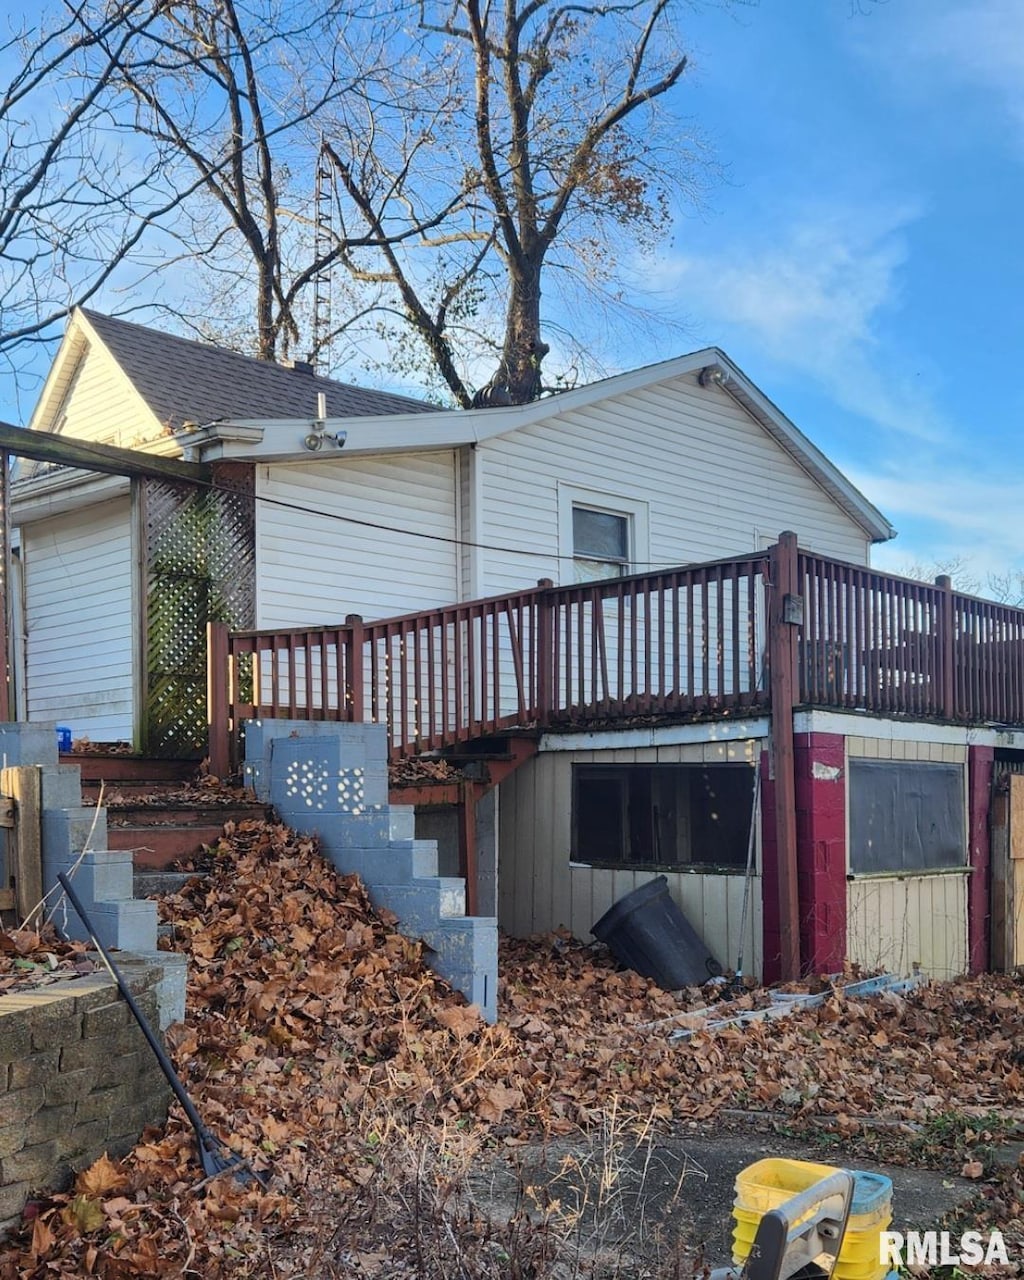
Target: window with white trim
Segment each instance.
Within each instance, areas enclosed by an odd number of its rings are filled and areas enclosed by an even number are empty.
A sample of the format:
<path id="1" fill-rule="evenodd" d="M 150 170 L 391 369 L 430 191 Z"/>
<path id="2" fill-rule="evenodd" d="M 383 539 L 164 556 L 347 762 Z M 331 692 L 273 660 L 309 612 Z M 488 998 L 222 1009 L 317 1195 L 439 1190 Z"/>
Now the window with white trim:
<path id="1" fill-rule="evenodd" d="M 628 515 L 599 509 L 575 503 L 572 508 L 573 557 L 575 581 L 582 582 L 625 575 L 630 569 L 630 521 Z"/>

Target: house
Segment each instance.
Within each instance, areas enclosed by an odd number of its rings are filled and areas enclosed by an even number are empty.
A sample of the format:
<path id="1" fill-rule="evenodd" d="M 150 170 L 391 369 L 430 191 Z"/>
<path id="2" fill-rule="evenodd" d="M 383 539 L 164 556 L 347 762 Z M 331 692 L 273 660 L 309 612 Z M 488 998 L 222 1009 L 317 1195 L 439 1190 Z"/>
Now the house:
<path id="1" fill-rule="evenodd" d="M 88 311 L 75 312 L 30 426 L 33 430 L 180 459 L 195 478 L 99 477 L 83 470 L 37 468 L 14 484 L 11 519 L 19 538 L 18 592 L 25 642 L 14 651 L 18 707 L 27 719 L 58 719 L 92 740 L 123 739 L 150 753 L 201 751 L 208 721 L 206 622 L 222 624 L 213 668 L 214 718 L 288 715 L 387 720 L 395 754 L 475 750 L 482 783 L 465 783 L 456 843 L 452 788 L 422 787 L 422 828 L 447 840 L 477 908 L 516 935 L 565 926 L 581 937 L 616 899 L 660 871 L 719 962 L 771 975 L 793 964 L 795 937 L 805 966 L 834 969 L 845 960 L 947 976 L 987 957 L 988 796 L 993 772 L 1022 758 L 1021 614 L 870 571 L 870 546 L 894 536 L 888 521 L 719 349 L 710 348 L 521 407 L 452 411 L 316 378 L 308 368 L 280 369 Z"/>

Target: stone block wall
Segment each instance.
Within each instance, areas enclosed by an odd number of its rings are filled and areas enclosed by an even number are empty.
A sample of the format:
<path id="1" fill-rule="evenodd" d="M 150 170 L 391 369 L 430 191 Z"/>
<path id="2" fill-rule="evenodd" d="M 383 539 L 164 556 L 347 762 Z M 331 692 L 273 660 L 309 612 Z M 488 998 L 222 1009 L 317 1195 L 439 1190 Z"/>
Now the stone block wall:
<path id="1" fill-rule="evenodd" d="M 0 1236 L 17 1221 L 30 1194 L 46 1188 L 59 1189 L 106 1151 L 113 1157 L 128 1152 L 147 1125 L 165 1121 L 170 1092 L 158 1062 L 112 979 L 105 973 L 0 996 Z M 151 1026 L 158 1026 L 158 987 L 163 977 L 160 965 L 121 954 L 116 961 Z"/>

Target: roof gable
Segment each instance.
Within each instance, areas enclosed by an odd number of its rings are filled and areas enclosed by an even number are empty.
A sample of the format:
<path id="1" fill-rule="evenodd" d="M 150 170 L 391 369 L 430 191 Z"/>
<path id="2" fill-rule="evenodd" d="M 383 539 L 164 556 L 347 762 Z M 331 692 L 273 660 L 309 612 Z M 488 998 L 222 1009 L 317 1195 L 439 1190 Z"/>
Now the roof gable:
<path id="1" fill-rule="evenodd" d="M 414 399 L 326 379 L 302 370 L 263 361 L 82 308 L 74 314 L 107 350 L 160 425 L 174 429 L 189 421 L 202 424 L 222 419 L 290 417 L 307 419 L 316 415 L 319 392 L 325 395 L 328 416 L 340 418 L 432 412 L 435 407 Z"/>

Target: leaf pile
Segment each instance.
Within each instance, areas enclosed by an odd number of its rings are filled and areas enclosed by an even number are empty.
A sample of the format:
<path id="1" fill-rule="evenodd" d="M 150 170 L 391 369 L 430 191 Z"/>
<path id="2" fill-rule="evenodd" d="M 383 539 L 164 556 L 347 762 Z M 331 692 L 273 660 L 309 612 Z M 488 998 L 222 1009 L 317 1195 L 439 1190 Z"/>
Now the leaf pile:
<path id="1" fill-rule="evenodd" d="M 95 956 L 87 952 L 85 943 L 62 940 L 50 924 L 38 931 L 22 928 L 0 931 L 0 994 L 48 985 L 92 973 L 99 966 Z"/>
<path id="2" fill-rule="evenodd" d="M 57 1276 L 261 1275 L 356 1274 L 311 1261 L 317 1247 L 392 1161 L 408 1160 L 409 1138 L 438 1153 L 455 1133 L 498 1149 L 598 1125 L 613 1105 L 624 1122 L 710 1122 L 726 1108 L 768 1112 L 792 1123 L 826 1120 L 840 1135 L 852 1135 L 866 1116 L 917 1124 L 949 1111 L 1020 1116 L 1024 1047 L 1024 992 L 1012 977 L 985 977 L 855 1001 L 836 990 L 822 1006 L 781 1020 L 669 1040 L 675 1014 L 706 1003 L 706 992 L 666 993 L 634 973 L 617 971 L 606 954 L 559 936 L 502 944 L 499 1026 L 490 1027 L 424 965 L 421 945 L 395 933 L 393 917 L 374 911 L 357 879 L 338 876 L 309 840 L 264 820 L 227 824 L 210 873 L 162 904 L 174 947 L 189 955 L 188 1018 L 169 1038 L 176 1065 L 208 1126 L 269 1177 L 266 1194 L 221 1178 L 200 1193 L 191 1131 L 175 1112 L 165 1131 L 150 1133 L 125 1160 L 81 1175 L 72 1191 L 50 1199 L 0 1256 L 0 1280 Z M 344 1237 L 365 1258 L 381 1256 L 397 1277 L 402 1232 L 397 1208 L 388 1238 L 359 1239 L 349 1222 Z M 764 995 L 748 992 L 736 1004 L 758 1004 Z"/>

